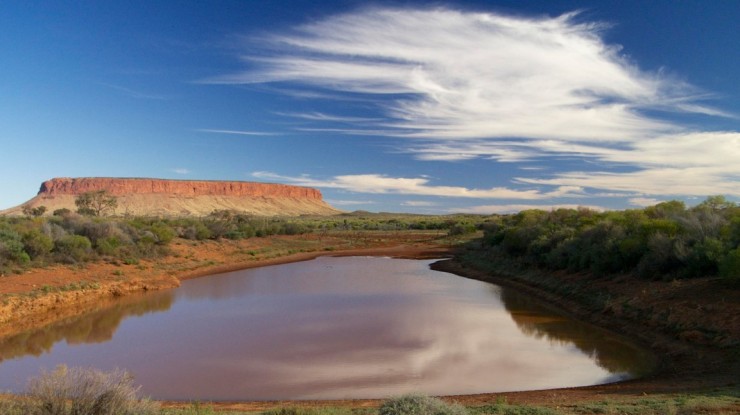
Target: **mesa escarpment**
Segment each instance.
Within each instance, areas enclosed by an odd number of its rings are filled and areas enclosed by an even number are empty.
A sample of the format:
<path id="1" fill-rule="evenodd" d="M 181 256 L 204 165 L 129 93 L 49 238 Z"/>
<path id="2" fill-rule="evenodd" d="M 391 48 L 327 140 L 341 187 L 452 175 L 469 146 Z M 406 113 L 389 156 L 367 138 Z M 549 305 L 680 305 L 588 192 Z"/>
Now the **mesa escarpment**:
<path id="1" fill-rule="evenodd" d="M 234 181 L 206 181 L 184 180 L 170 180 L 143 178 L 55 178 L 42 183 L 39 195 L 53 196 L 58 195 L 79 195 L 86 192 L 101 190 L 105 190 L 110 194 L 116 196 L 125 196 L 133 194 L 165 194 L 171 196 L 221 196 L 244 197 L 273 197 L 322 200 L 322 196 L 319 190 L 311 188 L 280 184 Z"/>
<path id="2" fill-rule="evenodd" d="M 176 216 L 204 216 L 216 210 L 232 210 L 254 215 L 267 216 L 290 216 L 310 214 L 321 215 L 332 215 L 340 212 L 324 202 L 320 191 L 312 188 L 280 184 L 234 181 L 172 180 L 145 178 L 56 178 L 43 182 L 36 197 L 17 207 L 9 209 L 0 213 L 9 215 L 22 214 L 23 208 L 34 208 L 45 205 L 47 214 L 62 208 L 76 210 L 75 199 L 82 193 L 103 190 L 117 198 L 118 205 L 114 215 Z"/>

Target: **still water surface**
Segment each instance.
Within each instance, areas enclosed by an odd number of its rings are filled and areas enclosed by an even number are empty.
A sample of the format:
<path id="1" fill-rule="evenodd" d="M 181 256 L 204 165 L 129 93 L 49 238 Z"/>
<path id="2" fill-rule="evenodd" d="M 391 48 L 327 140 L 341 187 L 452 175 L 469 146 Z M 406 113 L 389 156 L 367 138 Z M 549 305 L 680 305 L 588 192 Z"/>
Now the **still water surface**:
<path id="1" fill-rule="evenodd" d="M 124 298 L 87 315 L 8 339 L 0 344 L 0 390 L 22 391 L 27 379 L 59 364 L 105 369 L 123 368 L 131 372 L 146 394 L 158 399 L 241 400 L 368 398 L 418 391 L 434 395 L 523 390 L 588 385 L 635 377 L 649 369 L 651 358 L 625 341 L 588 325 L 564 317 L 513 291 L 429 269 L 430 261 L 365 257 L 337 258 L 325 257 L 311 261 L 239 271 L 186 281 L 178 289 Z"/>

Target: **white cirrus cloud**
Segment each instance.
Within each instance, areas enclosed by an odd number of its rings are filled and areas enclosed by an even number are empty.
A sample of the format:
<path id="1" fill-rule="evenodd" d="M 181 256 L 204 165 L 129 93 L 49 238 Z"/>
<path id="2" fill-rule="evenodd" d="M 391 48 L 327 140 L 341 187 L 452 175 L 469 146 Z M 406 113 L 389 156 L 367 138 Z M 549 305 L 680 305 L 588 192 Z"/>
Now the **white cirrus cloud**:
<path id="1" fill-rule="evenodd" d="M 438 204 L 434 202 L 426 201 L 405 201 L 401 203 L 402 206 L 413 207 L 430 207 L 437 206 Z"/>
<path id="2" fill-rule="evenodd" d="M 171 171 L 177 174 L 184 175 L 190 174 L 191 172 L 189 169 L 185 168 L 173 168 L 175 169 L 171 169 Z"/>
<path id="3" fill-rule="evenodd" d="M 398 135 L 451 139 L 505 137 L 519 137 L 618 142 L 677 130 L 674 125 L 642 115 L 641 109 L 661 109 L 719 115 L 723 112 L 691 102 L 696 93 L 690 86 L 677 80 L 643 72 L 621 55 L 619 46 L 606 44 L 600 36 L 605 26 L 599 23 L 579 22 L 575 13 L 554 17 L 527 18 L 447 9 L 368 8 L 351 13 L 334 16 L 298 27 L 289 32 L 260 38 L 273 50 L 270 56 L 243 55 L 250 68 L 240 73 L 218 76 L 207 81 L 214 83 L 239 84 L 294 81 L 335 91 L 379 95 L 408 94 L 384 103 L 388 119 L 383 122 L 393 127 Z"/>
<path id="4" fill-rule="evenodd" d="M 582 196 L 582 187 L 569 185 L 557 186 L 553 191 L 543 192 L 535 189 L 521 190 L 499 187 L 487 189 L 472 189 L 460 186 L 442 186 L 430 184 L 430 179 L 426 177 L 405 178 L 401 177 L 390 177 L 378 174 L 341 175 L 326 179 L 316 179 L 307 175 L 297 176 L 286 176 L 268 172 L 253 172 L 252 176 L 260 179 L 293 183 L 297 185 L 322 188 L 340 189 L 357 193 L 380 194 L 391 194 L 446 197 L 488 199 L 538 200 L 555 197 L 573 197 Z"/>
<path id="5" fill-rule="evenodd" d="M 663 201 L 653 198 L 635 197 L 637 198 L 631 198 L 629 199 L 629 203 L 634 206 L 642 207 L 646 207 L 653 206 L 662 202 Z"/>
<path id="6" fill-rule="evenodd" d="M 557 173 L 547 179 L 537 179 L 521 177 L 516 180 L 527 184 L 543 184 L 555 186 L 579 186 L 592 189 L 637 193 L 656 196 L 696 196 L 700 197 L 716 194 L 740 197 L 740 162 L 740 132 L 691 132 L 689 133 L 661 136 L 634 143 L 623 149 L 603 149 L 591 155 L 596 159 L 604 162 L 619 163 L 632 166 L 633 171 L 623 172 L 612 172 L 604 171 L 580 172 L 576 171 Z"/>
<path id="7" fill-rule="evenodd" d="M 506 214 L 515 213 L 526 210 L 539 210 L 550 211 L 560 209 L 587 209 L 601 212 L 602 211 L 610 210 L 600 206 L 590 205 L 560 204 L 545 205 L 525 204 L 503 204 L 499 205 L 484 205 L 461 208 L 448 209 L 450 213 L 490 214 Z"/>
<path id="8" fill-rule="evenodd" d="M 735 171 L 734 175 L 728 174 L 728 169 L 722 166 L 706 168 L 654 168 L 625 173 L 601 172 L 568 172 L 556 174 L 554 178 L 541 179 L 523 178 L 518 179 L 521 183 L 556 186 L 580 186 L 584 188 L 618 191 L 628 193 L 638 190 L 642 194 L 662 196 L 691 196 L 704 197 L 710 195 L 721 194 L 729 196 L 740 197 L 740 173 L 736 167 L 730 168 Z"/>
<path id="9" fill-rule="evenodd" d="M 346 206 L 365 205 L 374 204 L 375 202 L 368 200 L 363 201 L 361 200 L 346 200 L 328 199 L 327 202 L 332 205 L 341 206 Z"/>
<path id="10" fill-rule="evenodd" d="M 462 162 L 478 158 L 511 163 L 530 161 L 548 167 L 547 174 L 537 170 L 523 171 L 529 176 L 517 178 L 514 185 L 541 185 L 583 188 L 582 192 L 641 195 L 648 197 L 725 195 L 740 196 L 740 133 L 733 131 L 702 131 L 659 115 L 688 113 L 732 118 L 733 114 L 701 104 L 712 95 L 663 73 L 644 72 L 621 51 L 621 46 L 607 43 L 602 36 L 608 25 L 586 21 L 575 12 L 555 17 L 527 17 L 441 8 L 370 7 L 321 19 L 290 29 L 264 36 L 245 46 L 244 71 L 214 77 L 203 82 L 230 84 L 281 83 L 325 99 L 361 98 L 364 102 L 361 116 L 308 111 L 287 115 L 319 124 L 295 130 L 353 135 L 394 136 L 404 139 L 401 149 L 424 161 Z M 571 191 L 561 195 L 501 187 L 487 189 L 435 186 L 419 178 L 394 178 L 376 174 L 341 176 L 320 183 L 325 187 L 346 188 L 356 185 L 359 192 L 532 200 L 571 196 Z M 589 171 L 566 170 L 554 160 L 562 157 L 592 163 Z M 365 111 L 372 103 L 379 110 L 369 117 Z"/>
<path id="11" fill-rule="evenodd" d="M 273 132 L 253 131 L 236 130 L 218 129 L 198 129 L 195 131 L 207 133 L 222 134 L 233 135 L 256 136 L 270 136 L 279 135 L 281 134 Z"/>

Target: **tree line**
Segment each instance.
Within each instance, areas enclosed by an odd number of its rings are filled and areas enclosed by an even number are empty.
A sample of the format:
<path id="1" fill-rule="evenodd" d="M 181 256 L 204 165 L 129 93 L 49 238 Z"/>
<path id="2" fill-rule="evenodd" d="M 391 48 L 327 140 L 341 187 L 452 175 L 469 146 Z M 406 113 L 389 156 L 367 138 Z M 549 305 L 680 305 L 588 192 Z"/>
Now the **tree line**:
<path id="1" fill-rule="evenodd" d="M 733 281 L 740 281 L 740 207 L 721 196 L 712 196 L 696 206 L 688 209 L 681 201 L 669 201 L 642 209 L 600 212 L 586 209 L 528 210 L 517 214 L 496 217 L 484 224 L 484 236 L 481 242 L 483 249 L 494 261 L 497 256 L 513 259 L 523 264 L 548 270 L 565 270 L 569 272 L 589 272 L 597 276 L 620 274 L 630 274 L 649 279 L 666 279 L 720 276 Z"/>
<path id="2" fill-rule="evenodd" d="M 669 201 L 642 209 L 600 212 L 587 209 L 526 210 L 513 215 L 444 215 L 438 216 L 357 212 L 327 217 L 299 217 L 289 218 L 259 217 L 232 211 L 215 211 L 206 217 L 172 218 L 140 217 L 105 217 L 115 209 L 116 199 L 104 192 L 93 192 L 77 197 L 77 213 L 63 208 L 46 217 L 44 206 L 25 210 L 25 217 L 0 217 L 0 274 L 52 263 L 76 263 L 102 258 L 109 258 L 129 262 L 168 254 L 168 244 L 176 237 L 190 240 L 233 239 L 313 233 L 380 231 L 434 230 L 455 237 L 483 229 L 480 256 L 513 259 L 522 264 L 549 270 L 565 270 L 569 272 L 589 272 L 599 276 L 629 273 L 643 278 L 662 279 L 720 276 L 733 281 L 740 281 L 740 207 L 721 196 L 712 196 L 690 209 L 681 201 Z"/>

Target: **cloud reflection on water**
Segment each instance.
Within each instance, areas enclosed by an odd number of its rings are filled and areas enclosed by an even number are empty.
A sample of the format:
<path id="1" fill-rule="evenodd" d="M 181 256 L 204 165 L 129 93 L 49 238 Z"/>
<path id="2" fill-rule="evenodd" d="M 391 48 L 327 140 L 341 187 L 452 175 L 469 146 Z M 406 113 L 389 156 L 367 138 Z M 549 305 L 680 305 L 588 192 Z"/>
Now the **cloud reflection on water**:
<path id="1" fill-rule="evenodd" d="M 430 261 L 396 260 L 358 257 L 354 258 L 321 258 L 314 261 L 248 270 L 184 282 L 179 289 L 130 299 L 79 318 L 77 325 L 70 321 L 0 345 L 1 356 L 17 357 L 24 353 L 48 353 L 43 363 L 123 367 L 133 372 L 146 393 L 160 399 L 255 399 L 381 397 L 409 391 L 422 391 L 432 394 L 455 394 L 549 388 L 599 383 L 627 373 L 638 373 L 645 357 L 629 345 L 594 328 L 558 316 L 524 296 L 487 284 L 427 269 Z M 28 356 L 0 365 L 0 373 L 33 374 L 42 362 Z M 51 346 L 58 341 L 93 344 L 87 347 Z M 128 315 L 140 315 L 137 319 L 122 320 Z M 0 389 L 13 388 L 0 380 Z"/>

